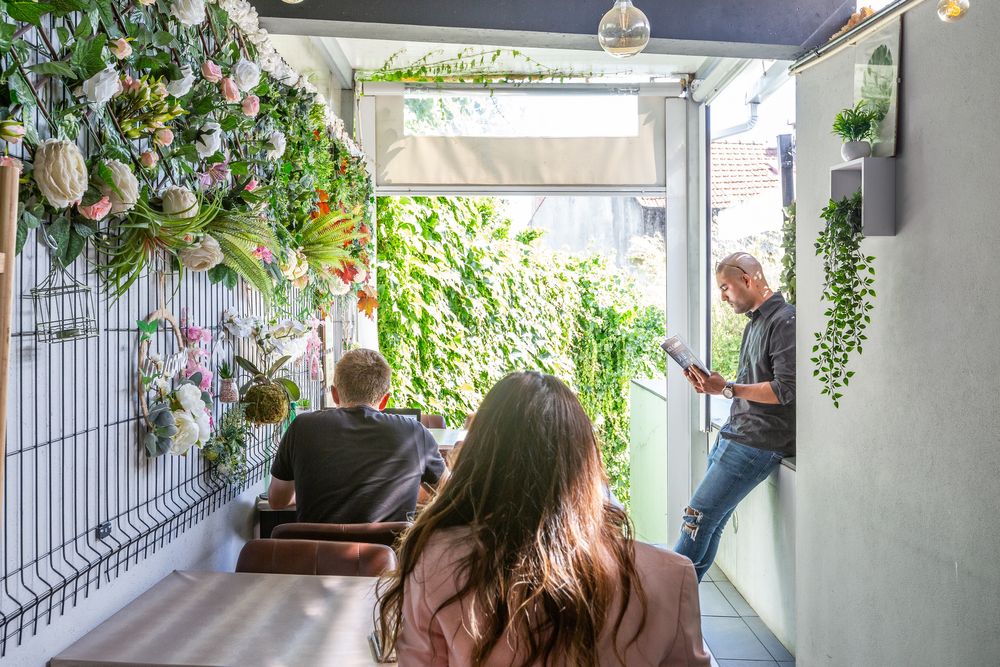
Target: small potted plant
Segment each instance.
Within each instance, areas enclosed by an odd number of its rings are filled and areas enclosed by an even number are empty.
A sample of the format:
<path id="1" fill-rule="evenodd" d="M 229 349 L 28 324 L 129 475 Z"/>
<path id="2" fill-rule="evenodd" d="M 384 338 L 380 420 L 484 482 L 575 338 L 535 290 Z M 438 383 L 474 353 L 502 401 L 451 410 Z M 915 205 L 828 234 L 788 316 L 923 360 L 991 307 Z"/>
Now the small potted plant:
<path id="1" fill-rule="evenodd" d="M 290 359 L 288 355 L 281 357 L 264 371 L 244 357 L 237 355 L 234 358 L 237 364 L 253 376 L 241 389 L 242 401 L 246 407 L 246 417 L 249 422 L 256 424 L 278 424 L 289 416 L 291 401 L 298 400 L 300 393 L 298 386 L 289 378 L 275 376 Z"/>
<path id="2" fill-rule="evenodd" d="M 841 151 L 843 159 L 847 161 L 870 156 L 872 149 L 870 142 L 878 136 L 879 123 L 883 116 L 880 111 L 869 106 L 866 101 L 861 100 L 853 107 L 844 109 L 837 113 L 833 125 L 833 133 L 841 137 L 844 141 Z"/>
<path id="3" fill-rule="evenodd" d="M 236 387 L 233 369 L 228 362 L 224 362 L 219 366 L 220 385 L 219 400 L 223 403 L 235 403 L 239 401 L 239 394 Z"/>
<path id="4" fill-rule="evenodd" d="M 307 398 L 301 398 L 296 401 L 296 413 L 302 413 L 311 411 L 311 400 Z"/>

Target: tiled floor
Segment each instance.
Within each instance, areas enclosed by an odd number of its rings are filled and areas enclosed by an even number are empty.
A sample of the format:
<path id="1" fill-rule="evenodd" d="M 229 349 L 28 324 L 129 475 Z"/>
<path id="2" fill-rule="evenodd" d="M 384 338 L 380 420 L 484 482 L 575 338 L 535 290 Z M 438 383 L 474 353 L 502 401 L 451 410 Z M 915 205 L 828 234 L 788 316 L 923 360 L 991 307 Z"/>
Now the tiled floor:
<path id="1" fill-rule="evenodd" d="M 785 649 L 719 569 L 713 565 L 700 585 L 700 594 L 703 636 L 713 658 L 712 667 L 794 667 L 794 657 Z"/>

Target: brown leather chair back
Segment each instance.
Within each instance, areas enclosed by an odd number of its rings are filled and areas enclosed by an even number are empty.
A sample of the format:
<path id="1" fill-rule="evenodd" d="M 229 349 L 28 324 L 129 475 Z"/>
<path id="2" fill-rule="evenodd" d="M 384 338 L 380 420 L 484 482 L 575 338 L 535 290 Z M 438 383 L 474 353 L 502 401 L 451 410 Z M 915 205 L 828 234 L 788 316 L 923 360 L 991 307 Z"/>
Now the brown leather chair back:
<path id="1" fill-rule="evenodd" d="M 380 544 L 392 547 L 398 539 L 399 535 L 410 526 L 410 522 L 383 522 L 379 523 L 347 524 L 305 523 L 286 523 L 275 527 L 270 536 L 275 539 L 302 539 L 343 542 L 352 542 Z"/>
<path id="2" fill-rule="evenodd" d="M 444 417 L 442 415 L 434 414 L 420 414 L 420 420 L 422 425 L 429 429 L 442 429 L 446 428 Z"/>
<path id="3" fill-rule="evenodd" d="M 352 542 L 328 542 L 312 540 L 256 539 L 247 543 L 240 552 L 235 572 L 324 575 L 363 576 L 379 576 L 385 571 L 396 567 L 395 554 L 391 548 L 384 545 Z"/>

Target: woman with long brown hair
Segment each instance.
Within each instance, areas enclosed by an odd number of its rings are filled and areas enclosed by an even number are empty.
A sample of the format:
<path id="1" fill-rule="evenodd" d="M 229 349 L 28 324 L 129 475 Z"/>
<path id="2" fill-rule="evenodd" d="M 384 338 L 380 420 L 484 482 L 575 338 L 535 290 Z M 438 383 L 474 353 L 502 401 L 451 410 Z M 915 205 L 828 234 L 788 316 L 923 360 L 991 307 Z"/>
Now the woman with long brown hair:
<path id="1" fill-rule="evenodd" d="M 607 482 L 592 425 L 573 392 L 554 376 L 525 372 L 508 375 L 488 393 L 473 421 L 449 481 L 408 530 L 399 551 L 399 568 L 380 584 L 380 631 L 387 649 L 395 647 L 400 665 L 522 666 L 543 665 L 709 666 L 702 642 L 697 584 L 693 567 L 687 558 L 634 541 L 627 515 L 608 501 Z"/>

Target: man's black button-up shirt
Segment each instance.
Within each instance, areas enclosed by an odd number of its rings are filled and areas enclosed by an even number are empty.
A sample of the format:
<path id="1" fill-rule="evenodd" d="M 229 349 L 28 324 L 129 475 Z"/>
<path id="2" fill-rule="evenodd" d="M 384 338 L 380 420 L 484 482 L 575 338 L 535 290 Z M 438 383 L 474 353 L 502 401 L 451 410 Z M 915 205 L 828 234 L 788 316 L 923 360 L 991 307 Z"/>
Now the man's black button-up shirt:
<path id="1" fill-rule="evenodd" d="M 754 384 L 768 381 L 779 401 L 777 405 L 757 403 L 737 398 L 732 401 L 730 418 L 721 431 L 722 437 L 743 444 L 779 452 L 787 456 L 795 456 L 795 307 L 787 303 L 780 293 L 775 293 L 756 310 L 748 313 L 750 320 L 744 331 L 740 352 L 738 375 L 734 382 L 738 384 Z"/>

